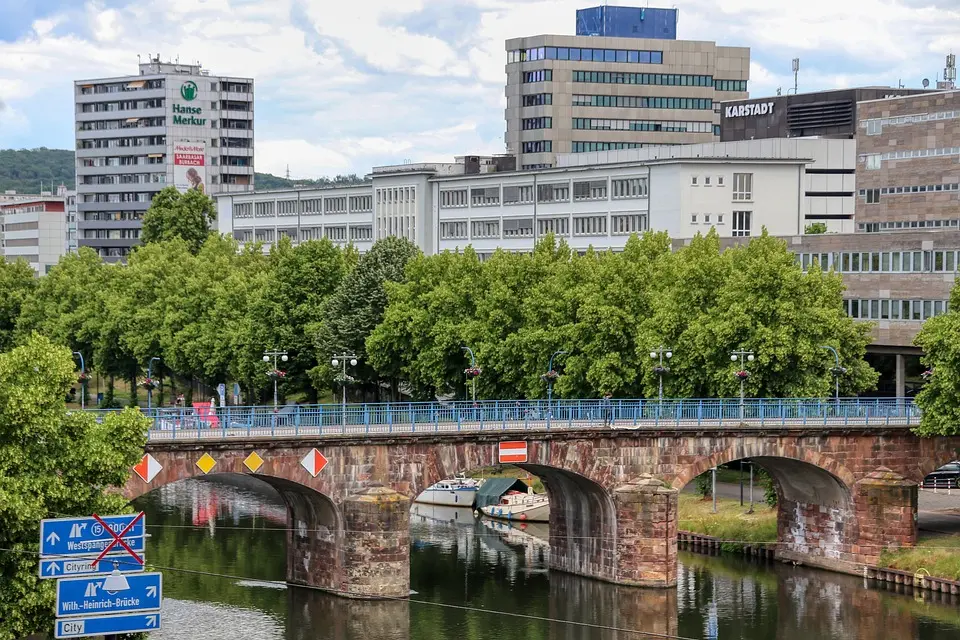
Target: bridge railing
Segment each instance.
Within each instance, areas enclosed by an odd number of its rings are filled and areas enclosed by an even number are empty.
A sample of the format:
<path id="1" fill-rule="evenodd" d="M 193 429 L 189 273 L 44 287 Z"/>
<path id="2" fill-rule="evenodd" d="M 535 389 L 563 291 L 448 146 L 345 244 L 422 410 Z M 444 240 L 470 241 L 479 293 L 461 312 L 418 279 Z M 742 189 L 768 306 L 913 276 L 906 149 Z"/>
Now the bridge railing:
<path id="1" fill-rule="evenodd" d="M 149 437 L 160 439 L 243 436 L 276 437 L 318 435 L 573 429 L 610 427 L 632 429 L 679 427 L 725 428 L 743 424 L 762 427 L 912 425 L 919 424 L 919 411 L 910 398 L 880 399 L 848 398 L 839 399 L 779 399 L 734 399 L 691 399 L 658 401 L 649 399 L 583 400 L 521 400 L 348 404 L 345 410 L 339 404 L 279 406 L 276 412 L 272 406 L 221 407 L 212 412 L 204 408 L 155 408 L 143 411 L 153 420 Z M 108 411 L 93 410 L 102 415 Z"/>

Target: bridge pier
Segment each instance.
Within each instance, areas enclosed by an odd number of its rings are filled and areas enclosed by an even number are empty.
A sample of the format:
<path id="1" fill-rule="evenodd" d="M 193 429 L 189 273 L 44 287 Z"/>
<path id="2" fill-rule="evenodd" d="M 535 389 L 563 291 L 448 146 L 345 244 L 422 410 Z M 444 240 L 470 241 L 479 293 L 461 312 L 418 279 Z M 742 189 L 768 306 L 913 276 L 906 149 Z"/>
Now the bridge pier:
<path id="1" fill-rule="evenodd" d="M 634 482 L 618 487 L 614 492 L 617 522 L 616 571 L 614 582 L 618 584 L 647 587 L 674 587 L 677 583 L 677 539 L 678 491 L 649 475 L 644 475 Z"/>
<path id="2" fill-rule="evenodd" d="M 857 562 L 868 564 L 877 564 L 881 551 L 887 548 L 904 546 L 911 547 L 916 545 L 918 534 L 917 512 L 918 506 L 918 485 L 905 479 L 888 469 L 881 468 L 869 474 L 854 485 L 854 503 L 859 535 L 853 551 Z"/>

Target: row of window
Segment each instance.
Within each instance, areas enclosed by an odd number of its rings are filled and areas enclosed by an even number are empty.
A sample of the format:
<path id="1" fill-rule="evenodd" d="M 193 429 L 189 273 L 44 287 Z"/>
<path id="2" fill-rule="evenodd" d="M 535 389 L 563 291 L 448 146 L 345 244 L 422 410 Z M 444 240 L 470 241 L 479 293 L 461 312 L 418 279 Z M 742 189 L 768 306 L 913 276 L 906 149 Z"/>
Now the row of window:
<path id="1" fill-rule="evenodd" d="M 113 112 L 144 109 L 163 108 L 165 102 L 163 98 L 154 98 L 146 100 L 126 100 L 114 102 L 87 103 L 79 104 L 78 107 L 80 113 L 94 113 Z"/>
<path id="2" fill-rule="evenodd" d="M 155 192 L 142 192 L 138 193 L 100 194 L 84 194 L 81 202 L 88 203 L 116 203 L 139 202 L 150 202 L 155 194 Z"/>
<path id="3" fill-rule="evenodd" d="M 507 51 L 507 64 L 541 60 L 563 60 L 593 62 L 605 62 L 651 64 L 663 64 L 663 52 L 654 50 L 629 50 L 568 47 L 541 47 Z"/>
<path id="4" fill-rule="evenodd" d="M 724 186 L 724 176 L 716 176 L 716 180 L 714 181 L 712 176 L 691 176 L 691 186 L 714 186 L 712 185 L 720 186 Z"/>
<path id="5" fill-rule="evenodd" d="M 114 120 L 85 121 L 77 123 L 78 131 L 97 131 L 108 130 L 129 129 L 151 127 L 160 127 L 165 126 L 165 117 L 154 117 L 152 118 L 130 118 Z"/>
<path id="6" fill-rule="evenodd" d="M 117 138 L 88 140 L 78 140 L 77 145 L 77 149 L 97 149 L 120 148 L 131 148 L 149 146 L 161 146 L 166 144 L 166 136 L 158 135 L 160 136 L 146 136 Z"/>
<path id="7" fill-rule="evenodd" d="M 108 212 L 83 212 L 83 221 L 139 221 L 143 219 L 144 212 L 140 211 Z"/>
<path id="8" fill-rule="evenodd" d="M 362 225 L 360 226 L 339 226 L 305 227 L 299 229 L 299 239 L 297 229 L 274 229 L 270 228 L 241 230 L 235 233 L 236 239 L 242 243 L 258 242 L 267 243 L 273 243 L 276 238 L 288 237 L 293 243 L 311 241 L 326 238 L 334 242 L 359 241 L 373 241 L 373 229 L 371 225 Z"/>
<path id="9" fill-rule="evenodd" d="M 161 89 L 164 87 L 164 79 L 154 79 L 150 80 L 92 85 L 81 85 L 79 88 L 80 95 L 88 95 L 110 93 L 115 93 L 131 91 Z"/>
<path id="10" fill-rule="evenodd" d="M 594 95 L 573 95 L 572 100 L 572 106 L 599 107 L 675 109 L 685 109 L 708 110 L 713 109 L 713 100 L 706 98 L 688 98 L 628 96 Z"/>
<path id="11" fill-rule="evenodd" d="M 747 80 L 732 80 L 716 79 L 714 82 L 714 87 L 716 91 L 737 92 L 747 92 Z"/>
<path id="12" fill-rule="evenodd" d="M 474 207 L 501 206 L 501 196 L 503 205 L 520 204 L 528 204 L 533 202 L 533 185 L 501 186 L 488 187 L 476 187 L 468 189 L 445 189 L 440 191 L 440 208 L 459 208 L 469 206 Z M 610 180 L 609 190 L 613 199 L 629 199 L 644 198 L 648 196 L 648 177 L 640 177 L 618 178 Z M 572 182 L 573 201 L 586 201 L 607 200 L 608 186 L 607 178 Z M 571 185 L 569 181 L 564 182 L 537 184 L 537 203 L 571 202 Z"/>
<path id="13" fill-rule="evenodd" d="M 91 158 L 83 158 L 79 161 L 82 167 L 109 167 L 126 166 L 149 165 L 158 165 L 165 164 L 165 154 L 152 154 L 144 156 L 119 156 Z"/>
<path id="14" fill-rule="evenodd" d="M 878 201 L 881 195 L 896 195 L 937 192 L 953 192 L 960 191 L 960 184 L 956 183 L 946 183 L 948 184 L 922 185 L 887 187 L 869 189 L 859 189 L 859 196 L 865 198 L 869 196 L 872 204 Z"/>
<path id="15" fill-rule="evenodd" d="M 522 119 L 522 130 L 528 130 L 552 128 L 552 117 L 536 117 L 534 118 L 526 118 Z"/>
<path id="16" fill-rule="evenodd" d="M 444 221 L 440 223 L 440 239 L 445 240 L 474 239 L 493 239 L 521 237 L 534 237 L 534 218 L 502 218 L 504 219 Z M 646 213 L 631 213 L 609 215 L 609 235 L 626 235 L 645 232 L 648 228 L 648 218 Z M 607 215 L 572 216 L 573 236 L 608 235 L 608 219 Z M 571 217 L 560 217 L 538 218 L 536 222 L 539 237 L 551 233 L 563 236 L 570 236 Z"/>
<path id="17" fill-rule="evenodd" d="M 122 174 L 95 176 L 83 176 L 80 184 L 93 185 L 135 184 L 154 183 L 166 183 L 166 173 L 140 173 L 136 174 Z"/>
<path id="18" fill-rule="evenodd" d="M 522 95 L 522 106 L 526 107 L 531 106 L 552 105 L 552 93 L 540 93 L 538 94 Z"/>
<path id="19" fill-rule="evenodd" d="M 882 131 L 883 127 L 888 126 L 915 124 L 924 122 L 954 119 L 960 118 L 960 110 L 952 110 L 950 111 L 906 115 L 897 117 L 868 119 L 861 122 L 861 127 L 866 129 L 866 135 L 879 135 Z"/>
<path id="20" fill-rule="evenodd" d="M 957 250 L 942 250 L 928 251 L 914 250 L 908 251 L 810 253 L 797 253 L 797 261 L 805 271 L 817 261 L 823 270 L 833 269 L 841 273 L 922 273 L 926 272 L 943 273 L 954 273 L 960 264 Z"/>
<path id="21" fill-rule="evenodd" d="M 548 140 L 541 140 L 539 141 L 530 141 L 522 143 L 522 153 L 528 154 L 533 153 L 552 152 L 552 141 Z"/>
<path id="22" fill-rule="evenodd" d="M 865 232 L 879 232 L 906 229 L 931 228 L 956 228 L 960 227 L 960 219 L 940 219 L 932 220 L 894 221 L 866 223 L 858 223 L 858 230 Z"/>
<path id="23" fill-rule="evenodd" d="M 522 82 L 525 83 L 548 82 L 552 81 L 553 73 L 551 69 L 542 69 L 540 70 L 527 71 L 522 73 Z"/>
<path id="24" fill-rule="evenodd" d="M 593 71 L 574 71 L 573 72 L 573 82 L 608 84 L 652 85 L 675 86 L 691 86 L 706 87 L 715 86 L 715 82 L 712 76 L 708 75 L 643 73 L 608 72 Z"/>
<path id="25" fill-rule="evenodd" d="M 140 229 L 84 229 L 82 237 L 86 239 L 140 239 Z"/>
<path id="26" fill-rule="evenodd" d="M 232 206 L 234 218 L 273 217 L 275 211 L 277 216 L 290 216 L 298 214 L 298 202 L 300 214 L 327 214 L 368 212 L 372 211 L 373 195 L 360 195 L 356 196 L 341 196 L 321 198 L 310 198 L 299 200 L 294 199 L 274 201 L 236 203 Z"/>
<path id="27" fill-rule="evenodd" d="M 416 187 L 396 187 L 394 188 L 388 188 L 376 189 L 376 201 L 377 205 L 404 204 L 413 204 L 416 200 Z"/>
<path id="28" fill-rule="evenodd" d="M 676 132 L 703 133 L 713 133 L 719 136 L 719 125 L 715 125 L 711 122 L 697 122 L 634 120 L 619 119 L 573 118 L 572 129 L 577 130 L 604 130 L 627 131 Z"/>
<path id="29" fill-rule="evenodd" d="M 846 299 L 842 302 L 847 315 L 855 319 L 868 320 L 883 320 L 924 321 L 928 319 L 949 312 L 949 300 L 857 299 Z"/>
<path id="30" fill-rule="evenodd" d="M 572 153 L 580 153 L 617 150 L 632 149 L 640 148 L 644 146 L 642 143 L 628 142 L 590 142 L 574 141 L 572 144 Z"/>
<path id="31" fill-rule="evenodd" d="M 866 163 L 866 169 L 879 169 L 882 161 L 913 159 L 919 158 L 953 156 L 960 155 L 960 147 L 945 147 L 947 148 L 929 149 L 919 149 L 895 151 L 878 154 L 865 154 L 861 156 L 861 160 Z"/>

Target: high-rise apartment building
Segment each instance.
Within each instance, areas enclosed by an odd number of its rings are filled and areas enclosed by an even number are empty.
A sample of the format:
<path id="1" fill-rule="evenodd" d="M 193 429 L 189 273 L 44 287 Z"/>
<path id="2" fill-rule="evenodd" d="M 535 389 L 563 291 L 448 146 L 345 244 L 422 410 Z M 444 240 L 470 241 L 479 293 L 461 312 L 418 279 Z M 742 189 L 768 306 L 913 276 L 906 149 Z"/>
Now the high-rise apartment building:
<path id="1" fill-rule="evenodd" d="M 215 77 L 199 65 L 161 62 L 159 56 L 139 65 L 139 75 L 80 81 L 75 82 L 77 206 L 79 246 L 93 246 L 106 261 L 122 260 L 139 241 L 142 219 L 155 193 L 172 184 L 182 191 L 198 188 L 211 195 L 252 190 L 254 181 L 254 82 L 251 78 Z"/>
<path id="2" fill-rule="evenodd" d="M 518 169 L 554 167 L 557 154 L 615 150 L 667 144 L 706 143 L 720 141 L 720 101 L 747 97 L 750 59 L 749 48 L 719 46 L 713 42 L 676 40 L 676 9 L 616 7 L 599 7 L 577 11 L 577 36 L 541 35 L 507 40 L 506 129 L 505 139 L 508 152 L 516 156 Z"/>

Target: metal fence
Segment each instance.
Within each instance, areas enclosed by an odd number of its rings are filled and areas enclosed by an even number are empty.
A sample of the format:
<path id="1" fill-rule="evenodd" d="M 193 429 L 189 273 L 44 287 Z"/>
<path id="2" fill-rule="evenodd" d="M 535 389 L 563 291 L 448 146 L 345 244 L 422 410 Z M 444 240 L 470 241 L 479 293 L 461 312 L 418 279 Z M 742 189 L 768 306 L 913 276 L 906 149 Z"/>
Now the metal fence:
<path id="1" fill-rule="evenodd" d="M 550 403 L 538 400 L 350 404 L 344 409 L 340 404 L 279 406 L 275 413 L 273 406 L 221 407 L 214 412 L 189 408 L 155 408 L 143 412 L 154 420 L 149 435 L 151 440 L 245 437 L 281 437 L 407 433 L 585 429 L 592 428 L 640 429 L 663 428 L 730 428 L 742 424 L 753 427 L 839 426 L 864 427 L 886 425 L 912 426 L 919 423 L 919 410 L 910 399 L 876 399 L 850 398 L 841 400 L 811 399 L 720 399 L 649 400 L 645 399 L 591 400 L 557 400 Z M 109 411 L 91 410 L 102 416 Z"/>

